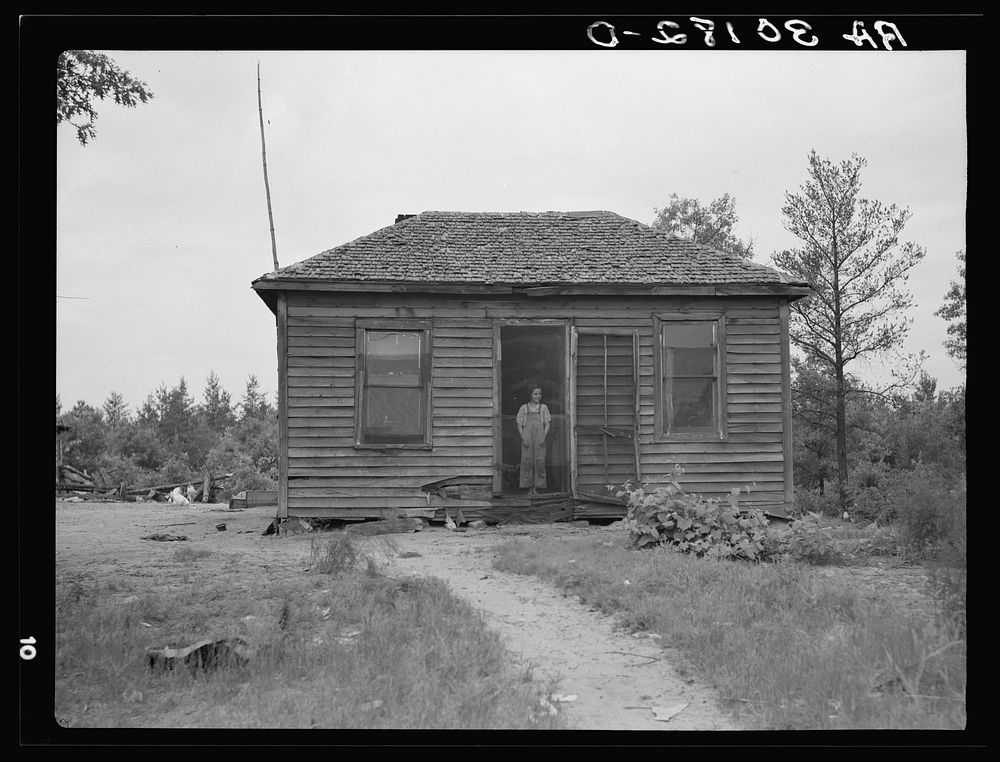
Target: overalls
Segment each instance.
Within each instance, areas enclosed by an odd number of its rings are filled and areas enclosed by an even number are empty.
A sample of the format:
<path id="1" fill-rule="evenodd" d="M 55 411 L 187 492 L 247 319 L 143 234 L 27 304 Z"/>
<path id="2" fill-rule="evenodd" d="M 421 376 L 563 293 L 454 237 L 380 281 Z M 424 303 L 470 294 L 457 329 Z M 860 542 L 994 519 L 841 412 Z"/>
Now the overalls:
<path id="1" fill-rule="evenodd" d="M 520 488 L 528 488 L 543 489 L 547 487 L 546 476 L 546 454 L 545 431 L 541 404 L 536 412 L 532 412 L 529 404 L 525 410 L 524 433 L 521 453 L 520 476 Z"/>

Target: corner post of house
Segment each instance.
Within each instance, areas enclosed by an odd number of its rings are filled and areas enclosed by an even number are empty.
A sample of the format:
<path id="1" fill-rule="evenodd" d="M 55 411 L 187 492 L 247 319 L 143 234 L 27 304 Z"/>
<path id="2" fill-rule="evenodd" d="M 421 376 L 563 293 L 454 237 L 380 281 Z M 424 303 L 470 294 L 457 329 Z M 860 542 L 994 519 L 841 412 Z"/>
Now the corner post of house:
<path id="1" fill-rule="evenodd" d="M 492 408 L 493 470 L 492 493 L 496 498 L 502 494 L 503 487 L 502 451 L 502 417 L 501 382 L 502 352 L 500 323 L 494 318 L 492 326 L 493 364 L 492 391 Z"/>
<path id="2" fill-rule="evenodd" d="M 792 404 L 790 362 L 789 305 L 788 300 L 783 300 L 779 308 L 780 332 L 781 382 L 782 414 L 782 442 L 784 473 L 784 508 L 786 513 L 790 513 L 794 507 L 793 456 L 792 425 Z"/>
<path id="3" fill-rule="evenodd" d="M 283 519 L 288 517 L 288 409 L 287 320 L 288 315 L 287 294 L 283 291 L 278 293 L 276 308 L 278 376 L 278 468 L 279 472 L 278 495 L 278 518 Z"/>

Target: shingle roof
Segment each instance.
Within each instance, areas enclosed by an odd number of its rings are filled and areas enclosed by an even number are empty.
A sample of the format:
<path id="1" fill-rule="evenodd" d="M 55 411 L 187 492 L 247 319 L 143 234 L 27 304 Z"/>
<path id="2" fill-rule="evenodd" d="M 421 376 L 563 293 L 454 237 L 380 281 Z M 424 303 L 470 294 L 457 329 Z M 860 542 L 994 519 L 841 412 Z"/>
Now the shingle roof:
<path id="1" fill-rule="evenodd" d="M 662 233 L 642 223 L 607 211 L 493 213 L 426 211 L 261 277 L 254 284 L 270 281 L 328 281 L 349 282 L 546 285 L 583 284 L 649 285 L 796 284 L 778 271 L 708 247 Z"/>

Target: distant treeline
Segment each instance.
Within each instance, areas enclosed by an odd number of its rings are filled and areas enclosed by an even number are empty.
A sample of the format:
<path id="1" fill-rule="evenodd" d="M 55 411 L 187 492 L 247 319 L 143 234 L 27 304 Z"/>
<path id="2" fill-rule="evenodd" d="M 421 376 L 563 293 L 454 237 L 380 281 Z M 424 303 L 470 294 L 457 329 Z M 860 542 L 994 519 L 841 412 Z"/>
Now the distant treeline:
<path id="1" fill-rule="evenodd" d="M 215 475 L 234 474 L 220 486 L 217 499 L 227 499 L 229 495 L 248 489 L 273 489 L 277 487 L 278 437 L 276 406 L 266 399 L 255 376 L 249 376 L 241 398 L 235 403 L 212 371 L 199 401 L 193 399 L 183 376 L 173 389 L 163 385 L 148 395 L 138 410 L 132 411 L 118 392 L 112 391 L 100 408 L 80 400 L 69 411 L 63 411 L 61 400 L 56 398 L 57 425 L 68 427 L 61 432 L 63 462 L 94 475 L 103 473 L 115 483 L 123 481 L 132 486 L 167 484 L 193 479 L 199 484 L 205 468 Z"/>

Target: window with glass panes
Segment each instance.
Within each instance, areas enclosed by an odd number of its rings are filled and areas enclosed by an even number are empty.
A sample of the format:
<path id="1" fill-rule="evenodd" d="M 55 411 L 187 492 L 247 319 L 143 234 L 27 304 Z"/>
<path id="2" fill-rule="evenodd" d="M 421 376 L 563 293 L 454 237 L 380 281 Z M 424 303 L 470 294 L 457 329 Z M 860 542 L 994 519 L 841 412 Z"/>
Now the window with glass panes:
<path id="1" fill-rule="evenodd" d="M 659 382 L 658 386 L 657 435 L 665 437 L 721 437 L 725 435 L 724 392 L 722 385 L 724 377 L 723 361 L 724 321 L 722 317 L 695 319 L 687 316 L 674 319 L 660 316 L 657 321 Z"/>
<path id="2" fill-rule="evenodd" d="M 430 443 L 429 404 L 430 358 L 430 330 L 422 328 L 373 327 L 358 328 L 358 399 L 356 444 L 360 446 L 401 445 L 423 446 Z"/>

